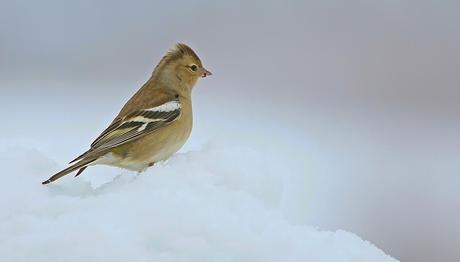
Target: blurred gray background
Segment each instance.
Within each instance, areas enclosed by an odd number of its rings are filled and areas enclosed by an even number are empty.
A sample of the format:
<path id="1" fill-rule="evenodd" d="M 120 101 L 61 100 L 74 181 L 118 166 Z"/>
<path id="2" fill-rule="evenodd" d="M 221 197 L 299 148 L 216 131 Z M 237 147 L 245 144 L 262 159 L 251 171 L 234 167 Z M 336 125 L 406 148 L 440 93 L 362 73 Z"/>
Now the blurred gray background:
<path id="1" fill-rule="evenodd" d="M 192 149 L 208 141 L 206 135 L 219 135 L 219 128 L 215 123 L 231 125 L 236 132 L 253 128 L 286 143 L 280 154 L 303 154 L 316 178 L 310 182 L 312 192 L 304 195 L 305 208 L 289 213 L 287 218 L 299 224 L 310 224 L 326 230 L 345 229 L 370 241 L 392 256 L 403 261 L 458 261 L 460 237 L 460 167 L 460 104 L 460 30 L 460 1 L 234 1 L 227 3 L 212 1 L 58 1 L 0 1 L 0 105 L 5 118 L 0 133 L 4 142 L 34 146 L 63 164 L 86 148 L 126 101 L 148 77 L 163 54 L 176 42 L 185 42 L 195 49 L 213 76 L 200 82 L 194 92 L 195 128 L 190 142 L 184 150 Z"/>

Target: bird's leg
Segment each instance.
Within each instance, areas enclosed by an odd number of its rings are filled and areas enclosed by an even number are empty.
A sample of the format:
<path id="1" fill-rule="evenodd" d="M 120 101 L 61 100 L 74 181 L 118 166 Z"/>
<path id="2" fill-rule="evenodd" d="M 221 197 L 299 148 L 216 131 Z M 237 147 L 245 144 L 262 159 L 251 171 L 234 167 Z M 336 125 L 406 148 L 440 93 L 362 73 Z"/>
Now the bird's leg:
<path id="1" fill-rule="evenodd" d="M 152 163 L 148 163 L 146 168 L 143 169 L 138 171 L 137 172 L 138 175 L 142 174 L 145 170 L 146 171 L 147 168 L 154 166 L 155 162 L 150 162 Z"/>

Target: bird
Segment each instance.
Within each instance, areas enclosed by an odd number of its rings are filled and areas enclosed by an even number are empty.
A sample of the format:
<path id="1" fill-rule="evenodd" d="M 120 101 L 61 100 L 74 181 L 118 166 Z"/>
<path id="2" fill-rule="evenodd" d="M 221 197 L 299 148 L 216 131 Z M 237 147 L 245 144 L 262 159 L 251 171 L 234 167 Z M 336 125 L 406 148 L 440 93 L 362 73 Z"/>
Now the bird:
<path id="1" fill-rule="evenodd" d="M 212 75 L 203 65 L 197 54 L 187 44 L 177 43 L 165 54 L 154 69 L 152 74 L 142 87 L 128 100 L 111 123 L 94 141 L 88 150 L 70 162 L 68 167 L 41 183 L 48 184 L 68 174 L 78 170 L 75 177 L 79 176 L 87 167 L 95 165 L 105 165 L 118 167 L 133 171 L 142 172 L 156 163 L 168 159 L 182 147 L 190 136 L 193 124 L 192 103 L 191 95 L 192 90 L 199 79 Z"/>

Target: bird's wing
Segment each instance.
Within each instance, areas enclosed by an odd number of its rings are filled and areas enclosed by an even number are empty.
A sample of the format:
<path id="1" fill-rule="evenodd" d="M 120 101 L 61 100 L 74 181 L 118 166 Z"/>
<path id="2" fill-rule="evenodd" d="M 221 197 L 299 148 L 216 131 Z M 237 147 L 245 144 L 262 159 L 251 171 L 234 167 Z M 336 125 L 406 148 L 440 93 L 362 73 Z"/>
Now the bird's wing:
<path id="1" fill-rule="evenodd" d="M 177 96 L 173 96 L 170 100 L 154 106 L 134 111 L 124 117 L 117 117 L 111 125 L 91 144 L 91 148 L 86 152 L 71 162 L 71 163 L 84 158 L 89 154 L 93 155 L 135 140 L 170 124 L 179 118 L 181 113 L 181 104 L 179 99 Z"/>
<path id="2" fill-rule="evenodd" d="M 115 147 L 138 138 L 167 125 L 179 118 L 181 111 L 181 104 L 179 98 L 176 98 L 172 100 L 151 108 L 142 109 L 134 112 L 128 115 L 122 119 L 112 124 L 112 128 L 103 133 L 92 145 L 92 149 L 106 149 Z"/>
<path id="3" fill-rule="evenodd" d="M 136 114 L 145 109 L 157 107 L 161 105 L 178 99 L 178 95 L 170 91 L 161 89 L 148 90 L 143 87 L 128 101 L 117 116 L 112 122 L 107 129 L 102 132 L 95 140 L 91 145 L 92 149 L 103 138 L 109 133 L 115 129 L 124 121 L 129 117 Z"/>

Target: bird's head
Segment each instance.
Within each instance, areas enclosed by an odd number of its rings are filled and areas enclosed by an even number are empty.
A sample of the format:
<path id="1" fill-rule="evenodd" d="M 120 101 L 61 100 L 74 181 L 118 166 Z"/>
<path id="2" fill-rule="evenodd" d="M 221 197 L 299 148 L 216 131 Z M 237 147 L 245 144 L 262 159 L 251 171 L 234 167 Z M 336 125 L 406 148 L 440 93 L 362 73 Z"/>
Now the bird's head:
<path id="1" fill-rule="evenodd" d="M 190 47 L 182 43 L 178 43 L 171 49 L 167 53 L 160 62 L 154 72 L 164 82 L 169 85 L 178 86 L 191 90 L 199 78 L 204 78 L 213 74 L 204 68 L 200 59 Z"/>

